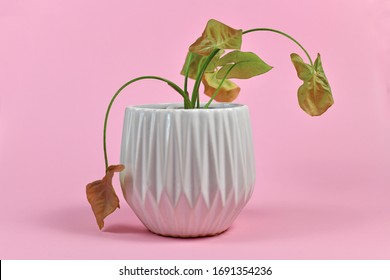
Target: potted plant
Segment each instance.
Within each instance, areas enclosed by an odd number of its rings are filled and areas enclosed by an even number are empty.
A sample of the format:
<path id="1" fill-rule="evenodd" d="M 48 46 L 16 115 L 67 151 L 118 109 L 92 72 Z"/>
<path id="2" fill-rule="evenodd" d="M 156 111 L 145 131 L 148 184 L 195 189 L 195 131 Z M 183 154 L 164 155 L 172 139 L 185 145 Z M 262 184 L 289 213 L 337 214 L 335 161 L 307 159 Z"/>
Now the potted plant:
<path id="1" fill-rule="evenodd" d="M 309 63 L 305 63 L 298 54 L 291 54 L 291 60 L 302 83 L 298 90 L 298 99 L 300 107 L 311 116 L 318 116 L 324 113 L 333 103 L 332 93 L 323 69 L 320 55 L 313 61 L 301 44 L 289 35 L 278 30 L 266 28 L 257 28 L 244 31 L 232 28 L 211 18 L 202 34 L 190 47 L 181 73 L 184 77 L 183 88 L 164 78 L 156 76 L 144 76 L 133 79 L 123 85 L 112 98 L 107 109 L 103 130 L 104 138 L 105 175 L 103 179 L 88 184 L 86 188 L 88 198 L 100 229 L 104 227 L 104 219 L 119 206 L 119 200 L 112 185 L 112 179 L 115 172 L 120 172 L 120 180 L 124 197 L 139 218 L 150 231 L 164 236 L 185 237 L 212 236 L 221 233 L 228 229 L 251 196 L 255 180 L 255 168 L 250 120 L 247 106 L 231 103 L 240 92 L 240 87 L 229 79 L 246 79 L 269 72 L 272 68 L 254 53 L 241 51 L 242 35 L 259 31 L 275 32 L 288 38 L 297 44 L 307 56 Z M 147 79 L 159 80 L 167 84 L 181 96 L 183 102 L 176 104 L 160 104 L 126 107 L 122 139 L 121 156 L 121 164 L 109 166 L 106 147 L 106 129 L 111 106 L 123 89 L 135 82 Z M 204 93 L 211 98 L 207 103 L 200 103 L 199 90 L 202 83 L 204 87 Z M 189 89 L 188 82 L 189 78 L 194 80 L 193 89 Z M 215 100 L 222 103 L 211 103 Z"/>

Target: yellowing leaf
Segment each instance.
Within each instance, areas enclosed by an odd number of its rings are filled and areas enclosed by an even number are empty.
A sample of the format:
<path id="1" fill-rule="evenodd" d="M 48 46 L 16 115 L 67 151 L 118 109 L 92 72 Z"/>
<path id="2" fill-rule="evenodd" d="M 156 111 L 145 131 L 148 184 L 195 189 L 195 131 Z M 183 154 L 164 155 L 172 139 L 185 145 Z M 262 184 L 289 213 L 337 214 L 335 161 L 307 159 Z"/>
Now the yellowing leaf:
<path id="1" fill-rule="evenodd" d="M 189 66 L 189 72 L 188 77 L 192 79 L 196 79 L 197 73 L 201 67 L 204 62 L 205 64 L 205 62 L 207 58 L 208 57 L 199 55 L 199 54 L 188 52 L 186 59 L 185 64 L 184 64 L 180 74 L 185 76 L 185 71 L 188 63 L 190 63 Z M 211 73 L 209 72 L 214 72 L 217 66 L 217 62 L 220 57 L 224 52 L 223 49 L 216 54 L 210 62 L 206 69 L 206 72 Z"/>
<path id="2" fill-rule="evenodd" d="M 231 81 L 226 79 L 220 88 L 215 98 L 214 99 L 219 102 L 230 102 L 234 101 L 237 97 L 240 91 L 240 87 L 238 87 L 235 83 Z M 217 78 L 215 73 L 207 73 L 203 76 L 202 81 L 203 83 L 205 88 L 205 92 L 204 92 L 207 96 L 212 97 L 219 85 L 222 80 Z"/>
<path id="3" fill-rule="evenodd" d="M 263 74 L 271 70 L 273 68 L 267 64 L 255 54 L 251 52 L 232 51 L 224 56 L 218 60 L 218 65 L 223 67 L 218 71 L 217 78 L 223 78 L 228 72 L 227 78 L 232 78 L 247 79 L 259 75 Z M 232 64 L 235 67 L 231 68 Z"/>
<path id="4" fill-rule="evenodd" d="M 311 79 L 314 71 L 313 67 L 309 64 L 304 63 L 303 59 L 297 54 L 293 53 L 290 56 L 293 63 L 296 69 L 298 77 L 302 80 L 305 81 Z"/>
<path id="5" fill-rule="evenodd" d="M 298 92 L 298 101 L 301 108 L 307 113 L 312 116 L 317 116 L 321 115 L 326 112 L 328 108 L 332 106 L 334 102 L 330 86 L 323 69 L 322 66 L 320 54 L 319 53 L 313 67 L 312 65 L 304 64 L 302 59 L 296 54 L 292 54 L 291 58 L 298 74 L 298 77 L 303 80 L 303 84 L 299 87 Z"/>
<path id="6" fill-rule="evenodd" d="M 124 169 L 124 165 L 116 165 L 112 166 L 109 166 L 105 175 L 102 180 L 98 180 L 88 184 L 86 187 L 87 198 L 90 203 L 98 225 L 101 230 L 104 226 L 104 219 L 118 208 L 119 208 L 119 200 L 112 185 L 112 179 L 115 172 L 119 172 Z"/>
<path id="7" fill-rule="evenodd" d="M 237 30 L 230 27 L 216 20 L 212 19 L 208 21 L 208 22 L 204 31 L 200 37 L 188 48 L 190 52 L 196 53 L 202 56 L 206 56 L 210 54 L 214 49 L 240 49 L 242 41 L 242 30 Z"/>

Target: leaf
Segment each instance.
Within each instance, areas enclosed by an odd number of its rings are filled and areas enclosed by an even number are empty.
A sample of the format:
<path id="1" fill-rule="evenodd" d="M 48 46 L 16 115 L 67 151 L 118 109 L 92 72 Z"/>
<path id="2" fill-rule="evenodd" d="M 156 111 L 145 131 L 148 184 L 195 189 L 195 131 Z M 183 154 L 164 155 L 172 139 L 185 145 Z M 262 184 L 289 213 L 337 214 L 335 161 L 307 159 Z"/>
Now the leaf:
<path id="1" fill-rule="evenodd" d="M 218 62 L 218 66 L 222 66 L 222 68 L 218 71 L 217 78 L 222 79 L 229 70 L 233 64 L 234 66 L 227 76 L 227 78 L 232 78 L 247 79 L 270 71 L 273 68 L 267 64 L 255 54 L 251 52 L 232 51 L 221 58 Z"/>
<path id="2" fill-rule="evenodd" d="M 318 116 L 323 114 L 330 107 L 334 104 L 334 102 L 330 86 L 328 81 L 326 77 L 322 66 L 320 54 L 318 54 L 317 58 L 313 66 L 306 64 L 311 68 L 308 71 L 307 67 L 302 65 L 303 61 L 298 55 L 292 53 L 291 58 L 296 69 L 298 74 L 298 77 L 303 80 L 303 84 L 299 87 L 298 92 L 298 101 L 301 108 L 307 113 L 312 116 Z M 310 76 L 308 73 L 311 71 L 313 74 Z"/>
<path id="3" fill-rule="evenodd" d="M 324 70 L 323 70 L 321 58 L 319 53 L 318 52 L 317 57 L 314 63 L 314 67 L 316 71 L 324 73 Z"/>
<path id="4" fill-rule="evenodd" d="M 294 53 L 293 52 L 290 56 L 293 63 L 296 69 L 298 77 L 302 80 L 305 81 L 309 80 L 312 76 L 314 71 L 313 72 L 313 67 L 309 64 L 304 63 L 303 59 L 298 55 Z"/>
<path id="5" fill-rule="evenodd" d="M 206 60 L 207 58 L 206 56 L 202 56 L 198 54 L 192 52 L 192 56 L 189 68 L 189 73 L 188 77 L 192 79 L 196 79 L 197 73 L 201 66 Z M 214 72 L 217 66 L 217 62 L 220 57 L 224 52 L 223 50 L 220 50 L 213 58 L 209 64 L 206 69 L 206 72 L 211 73 L 209 72 Z M 185 73 L 186 67 L 189 62 L 191 52 L 188 52 L 185 63 L 184 64 L 180 74 L 185 76 Z"/>
<path id="6" fill-rule="evenodd" d="M 98 225 L 101 230 L 104 226 L 104 219 L 118 208 L 119 208 L 119 200 L 112 185 L 112 179 L 115 172 L 119 172 L 125 169 L 124 165 L 114 165 L 108 167 L 106 174 L 102 180 L 98 180 L 88 184 L 86 187 L 87 198 L 90 203 Z"/>
<path id="7" fill-rule="evenodd" d="M 189 47 L 189 51 L 198 54 L 202 56 L 206 56 L 210 54 L 214 49 L 240 49 L 242 42 L 242 30 L 237 30 L 230 27 L 216 20 L 212 19 L 208 21 L 205 29 L 200 37 Z"/>
<path id="8" fill-rule="evenodd" d="M 229 80 L 225 79 L 225 80 L 218 92 L 215 98 L 216 101 L 221 102 L 230 102 L 234 101 L 237 97 L 240 91 L 240 87 L 239 87 L 233 82 Z M 203 76 L 202 81 L 203 85 L 204 83 L 205 90 L 204 92 L 207 96 L 212 97 L 222 80 L 216 77 L 216 73 L 207 73 Z"/>

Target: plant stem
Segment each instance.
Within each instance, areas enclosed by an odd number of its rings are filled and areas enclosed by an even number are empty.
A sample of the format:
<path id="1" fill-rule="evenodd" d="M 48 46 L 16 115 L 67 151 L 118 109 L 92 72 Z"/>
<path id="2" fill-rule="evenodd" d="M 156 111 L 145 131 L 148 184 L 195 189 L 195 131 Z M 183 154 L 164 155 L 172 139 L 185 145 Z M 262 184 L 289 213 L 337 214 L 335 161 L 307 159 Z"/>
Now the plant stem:
<path id="1" fill-rule="evenodd" d="M 268 31 L 280 34 L 288 38 L 298 45 L 304 52 L 308 58 L 310 62 L 311 66 L 313 66 L 313 62 L 310 56 L 304 47 L 296 40 L 291 36 L 281 31 L 273 29 L 267 28 L 257 28 L 248 30 L 242 32 L 243 35 L 247 33 L 258 31 Z"/>
<path id="2" fill-rule="evenodd" d="M 201 69 L 197 74 L 196 80 L 194 86 L 192 94 L 191 99 L 192 108 L 194 108 L 196 104 L 197 98 L 199 98 L 199 88 L 201 81 L 201 79 L 209 64 L 213 58 L 219 51 L 219 49 L 214 49 L 207 58 Z"/>
<path id="3" fill-rule="evenodd" d="M 193 53 L 191 51 L 189 55 L 188 64 L 186 66 L 185 71 L 184 88 L 184 92 L 188 97 L 187 85 L 188 87 L 188 78 L 190 67 L 191 62 L 193 57 Z M 185 109 L 188 109 L 187 103 L 185 101 L 184 104 Z"/>
<path id="4" fill-rule="evenodd" d="M 179 86 L 172 82 L 166 79 L 156 76 L 142 76 L 137 78 L 136 78 L 129 81 L 123 85 L 119 89 L 114 95 L 111 99 L 111 100 L 107 109 L 104 122 L 103 135 L 103 147 L 104 151 L 105 167 L 106 172 L 107 172 L 108 166 L 108 160 L 106 144 L 106 138 L 107 124 L 110 111 L 112 106 L 114 102 L 117 97 L 121 92 L 124 89 L 129 85 L 137 81 L 147 79 L 152 79 L 159 80 L 165 82 L 180 94 L 184 99 L 185 104 L 189 105 L 191 102 L 188 97 Z"/>
<path id="5" fill-rule="evenodd" d="M 222 85 L 230 72 L 234 67 L 235 66 L 237 65 L 235 64 L 233 64 L 228 70 L 222 79 L 219 85 L 208 102 L 208 103 L 203 107 L 207 109 L 210 105 L 211 103 L 217 95 L 218 93 L 218 92 L 222 86 Z"/>

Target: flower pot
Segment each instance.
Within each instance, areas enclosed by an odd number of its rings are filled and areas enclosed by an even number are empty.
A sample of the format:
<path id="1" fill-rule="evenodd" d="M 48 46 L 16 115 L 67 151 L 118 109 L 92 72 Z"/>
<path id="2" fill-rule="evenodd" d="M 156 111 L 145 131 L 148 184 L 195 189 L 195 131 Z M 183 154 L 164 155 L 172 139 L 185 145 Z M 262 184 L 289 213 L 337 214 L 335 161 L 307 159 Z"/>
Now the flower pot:
<path id="1" fill-rule="evenodd" d="M 182 109 L 180 104 L 143 105 L 126 108 L 124 121 L 121 150 L 121 163 L 127 167 L 120 174 L 121 185 L 125 199 L 138 217 L 149 230 L 160 235 L 176 237 L 196 237 L 217 235 L 228 229 L 251 197 L 255 180 L 255 168 L 251 128 L 248 107 L 244 105 L 225 103 L 213 104 L 210 109 Z"/>

